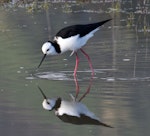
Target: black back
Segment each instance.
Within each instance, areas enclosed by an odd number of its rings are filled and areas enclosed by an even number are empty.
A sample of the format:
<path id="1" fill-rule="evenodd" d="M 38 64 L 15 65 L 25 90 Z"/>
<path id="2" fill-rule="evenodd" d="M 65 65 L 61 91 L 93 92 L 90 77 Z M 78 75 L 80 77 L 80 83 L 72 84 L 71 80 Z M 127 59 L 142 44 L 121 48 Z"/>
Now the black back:
<path id="1" fill-rule="evenodd" d="M 112 126 L 106 124 L 99 121 L 100 120 L 93 119 L 83 114 L 80 114 L 80 117 L 72 116 L 66 115 L 68 114 L 63 114 L 62 116 L 58 116 L 58 118 L 65 122 L 78 125 L 88 124 L 91 125 L 101 125 L 106 127 L 113 128 Z"/>
<path id="2" fill-rule="evenodd" d="M 91 24 L 79 25 L 75 25 L 66 27 L 60 30 L 56 35 L 56 37 L 59 36 L 63 38 L 66 38 L 77 35 L 78 33 L 80 37 L 82 37 L 86 35 L 95 29 L 107 22 L 111 20 L 112 19 L 108 19 L 108 20 L 103 21 Z"/>

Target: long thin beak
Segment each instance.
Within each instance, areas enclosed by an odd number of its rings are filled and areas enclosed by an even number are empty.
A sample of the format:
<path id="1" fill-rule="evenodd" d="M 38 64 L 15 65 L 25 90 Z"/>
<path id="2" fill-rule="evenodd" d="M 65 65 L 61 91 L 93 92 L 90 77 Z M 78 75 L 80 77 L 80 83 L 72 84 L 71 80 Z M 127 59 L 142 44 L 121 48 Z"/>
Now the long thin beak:
<path id="1" fill-rule="evenodd" d="M 46 96 L 40 87 L 38 85 L 38 88 L 42 94 L 45 100 L 46 99 L 48 98 Z"/>
<path id="2" fill-rule="evenodd" d="M 40 67 L 46 56 L 46 55 L 45 53 L 39 65 L 38 64 L 38 69 Z"/>

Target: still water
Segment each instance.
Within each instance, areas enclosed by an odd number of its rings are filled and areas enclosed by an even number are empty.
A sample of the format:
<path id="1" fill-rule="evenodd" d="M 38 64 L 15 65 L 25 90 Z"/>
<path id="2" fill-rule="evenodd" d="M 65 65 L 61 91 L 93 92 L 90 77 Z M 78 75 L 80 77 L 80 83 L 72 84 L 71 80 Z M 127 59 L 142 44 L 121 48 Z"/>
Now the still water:
<path id="1" fill-rule="evenodd" d="M 20 135 L 25 136 L 58 135 L 75 136 L 79 135 L 86 136 L 95 136 L 99 135 L 104 136 L 138 136 L 149 135 L 150 123 L 150 74 L 149 70 L 150 66 L 150 12 L 142 12 L 140 8 L 136 8 L 137 5 L 130 5 L 127 3 L 117 3 L 119 7 L 117 8 L 111 3 L 77 3 L 69 4 L 63 3 L 51 4 L 48 10 L 39 9 L 30 13 L 25 7 L 16 8 L 4 7 L 0 8 L 0 86 L 0 133 L 4 136 L 9 135 L 18 136 Z M 87 44 L 83 49 L 90 55 L 95 72 L 94 80 L 89 94 L 81 101 L 104 122 L 113 126 L 114 128 L 107 128 L 99 126 L 85 125 L 74 125 L 63 122 L 56 117 L 53 111 L 49 112 L 44 110 L 41 104 L 43 99 L 37 87 L 38 84 L 45 91 L 46 95 L 52 98 L 59 97 L 70 100 L 69 92 L 75 95 L 75 85 L 73 77 L 73 71 L 75 63 L 75 56 L 70 56 L 70 51 L 60 56 L 51 56 L 46 58 L 39 70 L 36 69 L 43 55 L 41 49 L 43 42 L 53 38 L 57 31 L 66 26 L 81 23 L 91 23 L 107 19 L 112 18 L 114 19 L 103 26 Z M 80 59 L 78 75 L 78 81 L 80 88 L 80 96 L 85 92 L 89 84 L 89 80 L 91 75 L 87 61 L 81 53 L 79 53 Z"/>

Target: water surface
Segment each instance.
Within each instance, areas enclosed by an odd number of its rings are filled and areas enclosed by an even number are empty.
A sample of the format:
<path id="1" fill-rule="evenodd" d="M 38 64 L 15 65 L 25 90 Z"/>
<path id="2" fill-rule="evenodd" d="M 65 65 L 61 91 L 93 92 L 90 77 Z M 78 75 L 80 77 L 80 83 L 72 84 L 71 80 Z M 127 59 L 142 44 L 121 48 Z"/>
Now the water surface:
<path id="1" fill-rule="evenodd" d="M 133 136 L 149 135 L 150 113 L 149 109 L 150 105 L 149 99 L 150 95 L 150 74 L 149 70 L 150 66 L 150 49 L 149 12 L 143 13 L 136 3 L 129 7 L 129 3 L 117 3 L 120 8 L 114 8 L 114 3 L 110 3 L 70 4 L 59 3 L 50 5 L 50 9 L 47 11 L 40 9 L 34 12 L 30 13 L 24 8 L 1 8 L 0 13 L 0 35 L 1 53 L 0 58 L 1 62 L 0 79 L 0 131 L 2 135 L 20 135 L 24 136 L 31 135 L 67 135 L 81 135 L 86 136 L 90 135 Z M 80 126 L 65 123 L 55 117 L 54 113 L 43 110 L 41 103 L 43 99 L 37 88 L 37 84 L 41 86 L 49 97 L 61 97 L 69 100 L 69 93 L 75 94 L 75 85 L 73 77 L 73 71 L 75 63 L 75 56 L 70 57 L 70 51 L 60 56 L 53 56 L 47 57 L 38 71 L 36 69 L 42 57 L 41 47 L 44 42 L 53 38 L 57 31 L 66 26 L 79 23 L 90 23 L 109 18 L 113 18 L 113 20 L 102 27 L 88 43 L 84 50 L 90 55 L 95 71 L 95 76 L 91 91 L 82 102 L 103 121 L 115 127 L 114 129 L 97 126 L 85 125 Z M 81 53 L 79 53 L 80 59 L 78 78 L 80 89 L 80 96 L 83 94 L 88 86 L 91 74 L 87 61 Z"/>

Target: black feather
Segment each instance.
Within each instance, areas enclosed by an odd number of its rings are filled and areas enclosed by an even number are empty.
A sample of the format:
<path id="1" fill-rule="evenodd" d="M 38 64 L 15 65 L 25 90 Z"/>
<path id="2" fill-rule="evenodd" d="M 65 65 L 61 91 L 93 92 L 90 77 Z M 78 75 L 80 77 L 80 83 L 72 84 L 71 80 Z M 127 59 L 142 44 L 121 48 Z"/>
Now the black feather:
<path id="1" fill-rule="evenodd" d="M 56 35 L 56 37 L 59 36 L 63 38 L 66 38 L 80 34 L 78 35 L 81 37 L 82 37 L 86 35 L 100 26 L 109 21 L 113 19 L 109 19 L 107 20 L 95 23 L 82 25 L 75 25 L 66 27 L 60 30 Z"/>
<path id="2" fill-rule="evenodd" d="M 86 124 L 93 125 L 99 125 L 111 128 L 114 128 L 111 126 L 106 124 L 99 121 L 100 120 L 93 119 L 83 114 L 80 114 L 80 117 L 67 115 L 68 114 L 62 114 L 64 115 L 60 116 L 57 115 L 59 119 L 60 119 L 65 122 L 78 125 L 82 125 Z"/>

